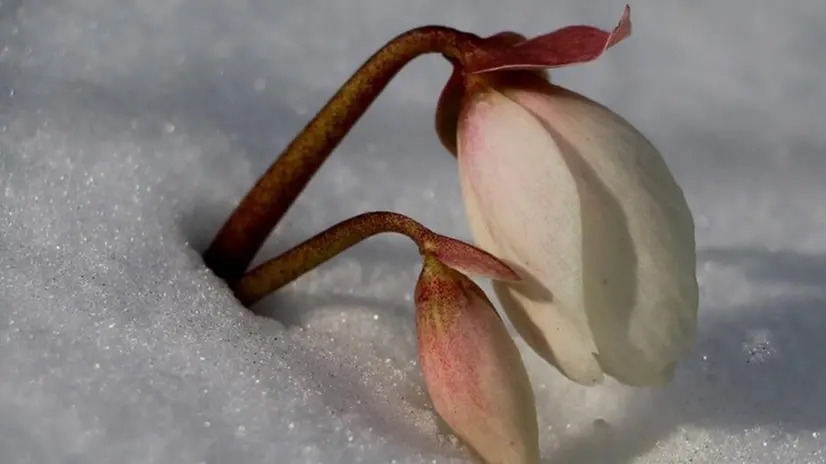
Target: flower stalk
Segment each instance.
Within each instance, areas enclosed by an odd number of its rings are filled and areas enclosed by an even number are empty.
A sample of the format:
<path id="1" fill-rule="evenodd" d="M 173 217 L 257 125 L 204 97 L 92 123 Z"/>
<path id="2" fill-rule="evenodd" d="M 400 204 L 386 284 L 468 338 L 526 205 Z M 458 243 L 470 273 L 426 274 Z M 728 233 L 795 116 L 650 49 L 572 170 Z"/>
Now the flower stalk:
<path id="1" fill-rule="evenodd" d="M 261 264 L 243 276 L 234 289 L 236 296 L 245 306 L 250 307 L 267 295 L 281 288 L 349 248 L 368 238 L 381 233 L 395 233 L 407 236 L 416 244 L 421 254 L 434 257 L 452 267 L 473 274 L 486 276 L 505 281 L 519 280 L 514 271 L 491 255 L 464 242 L 437 234 L 409 217 L 394 212 L 372 212 L 359 215 L 337 224 L 280 255 Z"/>
<path id="2" fill-rule="evenodd" d="M 397 73 L 409 62 L 420 55 L 431 53 L 441 53 L 452 60 L 461 62 L 482 40 L 472 34 L 441 26 L 425 26 L 408 31 L 391 40 L 364 63 L 283 151 L 277 160 L 260 178 L 242 200 L 222 227 L 205 253 L 204 261 L 216 274 L 233 286 L 245 271 L 269 235 L 330 154 Z"/>

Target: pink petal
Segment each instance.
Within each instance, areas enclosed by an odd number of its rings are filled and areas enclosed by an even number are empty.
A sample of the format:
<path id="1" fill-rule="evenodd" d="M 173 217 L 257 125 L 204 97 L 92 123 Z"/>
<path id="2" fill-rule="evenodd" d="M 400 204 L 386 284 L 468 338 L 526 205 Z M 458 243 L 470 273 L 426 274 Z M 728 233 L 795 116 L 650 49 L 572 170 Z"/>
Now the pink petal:
<path id="1" fill-rule="evenodd" d="M 622 18 L 611 33 L 591 26 L 571 26 L 507 47 L 495 43 L 470 53 L 464 62 L 465 72 L 476 74 L 508 69 L 555 68 L 593 61 L 604 53 L 607 49 L 631 35 L 630 6 L 626 5 Z"/>
<path id="2" fill-rule="evenodd" d="M 515 282 L 520 280 L 519 275 L 506 264 L 493 255 L 473 245 L 445 236 L 435 234 L 427 239 L 422 250 L 452 268 L 468 274 L 489 278 L 494 280 Z"/>

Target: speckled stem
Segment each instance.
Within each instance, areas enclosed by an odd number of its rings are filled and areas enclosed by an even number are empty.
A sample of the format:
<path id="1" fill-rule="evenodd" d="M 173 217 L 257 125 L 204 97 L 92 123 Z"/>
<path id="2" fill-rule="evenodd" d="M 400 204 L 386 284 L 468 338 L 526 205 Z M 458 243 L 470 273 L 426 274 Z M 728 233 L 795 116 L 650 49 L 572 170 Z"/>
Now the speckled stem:
<path id="1" fill-rule="evenodd" d="M 364 63 L 285 149 L 281 155 L 242 200 L 218 233 L 204 255 L 205 264 L 232 286 L 241 276 L 270 233 L 329 155 L 375 99 L 402 67 L 417 56 L 438 52 L 456 61 L 461 61 L 466 51 L 474 48 L 481 39 L 474 35 L 441 26 L 427 26 L 408 31 L 393 39 Z"/>
<path id="2" fill-rule="evenodd" d="M 244 275 L 238 282 L 234 289 L 236 296 L 245 306 L 250 307 L 265 296 L 281 288 L 312 269 L 329 260 L 345 250 L 366 239 L 379 233 L 392 232 L 402 234 L 412 239 L 420 249 L 426 248 L 426 243 L 437 235 L 411 218 L 393 212 L 371 212 L 359 215 L 335 225 L 277 257 L 269 260 Z"/>

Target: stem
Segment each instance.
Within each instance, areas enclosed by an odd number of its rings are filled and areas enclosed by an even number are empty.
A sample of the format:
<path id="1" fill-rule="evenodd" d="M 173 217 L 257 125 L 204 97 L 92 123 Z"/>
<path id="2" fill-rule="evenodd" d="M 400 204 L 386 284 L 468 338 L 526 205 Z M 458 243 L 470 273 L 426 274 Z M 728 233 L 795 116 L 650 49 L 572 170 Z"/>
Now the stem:
<path id="1" fill-rule="evenodd" d="M 411 218 L 393 212 L 371 212 L 359 215 L 339 223 L 309 239 L 299 245 L 275 258 L 269 260 L 244 275 L 238 282 L 234 289 L 236 296 L 244 306 L 249 307 L 265 296 L 283 287 L 307 272 L 329 260 L 345 250 L 370 237 L 380 233 L 391 232 L 402 234 L 412 239 L 422 251 L 428 247 L 427 242 L 437 235 Z"/>
<path id="2" fill-rule="evenodd" d="M 248 266 L 268 236 L 329 155 L 396 74 L 411 60 L 423 54 L 439 52 L 451 59 L 461 62 L 467 51 L 475 48 L 481 39 L 475 35 L 440 26 L 427 26 L 408 31 L 390 41 L 363 64 L 295 138 L 243 199 L 223 226 L 204 255 L 205 264 L 232 286 Z"/>

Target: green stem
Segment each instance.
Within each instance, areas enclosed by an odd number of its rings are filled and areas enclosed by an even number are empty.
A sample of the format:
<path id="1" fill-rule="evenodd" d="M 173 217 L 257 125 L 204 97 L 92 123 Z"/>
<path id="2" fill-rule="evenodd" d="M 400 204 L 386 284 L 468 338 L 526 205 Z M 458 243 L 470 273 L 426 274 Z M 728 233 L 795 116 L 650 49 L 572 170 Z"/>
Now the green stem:
<path id="1" fill-rule="evenodd" d="M 481 39 L 477 36 L 446 27 L 428 26 L 408 31 L 393 39 L 364 63 L 285 149 L 281 155 L 247 194 L 218 233 L 204 255 L 205 264 L 232 286 L 239 279 L 271 232 L 329 155 L 390 81 L 409 61 L 423 54 L 439 52 L 453 60 L 461 62 L 467 51 L 477 46 Z"/>
<path id="2" fill-rule="evenodd" d="M 427 249 L 429 239 L 433 239 L 435 234 L 415 220 L 400 214 L 389 212 L 371 212 L 359 215 L 335 225 L 275 258 L 269 260 L 244 275 L 238 282 L 234 289 L 236 296 L 246 307 L 250 307 L 265 296 L 285 286 L 302 275 L 334 257 L 343 251 L 368 238 L 380 233 L 395 232 L 411 238 L 421 250 Z"/>

